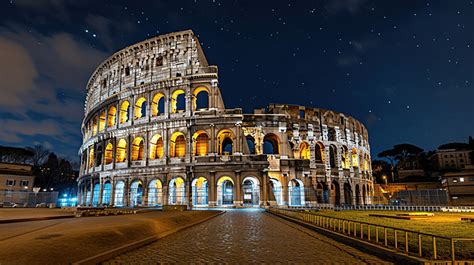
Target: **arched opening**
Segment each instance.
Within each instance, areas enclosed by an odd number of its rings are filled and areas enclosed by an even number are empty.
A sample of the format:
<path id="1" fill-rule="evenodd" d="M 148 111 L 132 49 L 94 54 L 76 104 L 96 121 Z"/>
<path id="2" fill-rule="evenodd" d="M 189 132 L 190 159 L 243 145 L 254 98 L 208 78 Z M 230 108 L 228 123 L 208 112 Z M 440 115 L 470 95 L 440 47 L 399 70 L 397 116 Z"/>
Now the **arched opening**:
<path id="1" fill-rule="evenodd" d="M 96 162 L 95 160 L 95 166 L 99 166 L 102 165 L 103 149 L 103 147 L 102 146 L 98 146 L 97 149 L 97 153 L 95 158 Z"/>
<path id="2" fill-rule="evenodd" d="M 169 200 L 168 200 L 170 205 L 184 205 L 185 203 L 185 190 L 184 181 L 181 177 L 177 177 L 172 179 L 169 183 Z"/>
<path id="3" fill-rule="evenodd" d="M 272 190 L 272 195 L 270 195 L 270 200 L 275 200 L 278 206 L 283 205 L 283 196 L 282 185 L 280 181 L 276 179 L 272 178 L 270 178 L 270 183 Z"/>
<path id="4" fill-rule="evenodd" d="M 352 189 L 350 184 L 346 182 L 345 184 L 344 182 L 344 203 L 347 205 L 351 205 L 352 203 Z"/>
<path id="5" fill-rule="evenodd" d="M 122 124 L 128 122 L 129 118 L 129 113 L 130 103 L 127 101 L 125 101 L 121 104 L 120 109 L 119 120 L 120 124 Z"/>
<path id="6" fill-rule="evenodd" d="M 155 179 L 151 181 L 148 186 L 148 206 L 157 206 L 162 205 L 162 184 L 160 180 L 159 179 Z"/>
<path id="7" fill-rule="evenodd" d="M 370 159 L 368 155 L 365 155 L 364 164 L 364 169 L 365 171 L 369 171 L 370 163 Z"/>
<path id="8" fill-rule="evenodd" d="M 89 154 L 89 168 L 95 167 L 94 166 L 94 151 L 93 146 L 91 149 L 90 147 Z"/>
<path id="9" fill-rule="evenodd" d="M 86 206 L 90 206 L 91 204 L 90 195 L 91 197 L 90 183 L 87 183 L 86 185 L 86 189 L 85 204 Z"/>
<path id="10" fill-rule="evenodd" d="M 363 185 L 362 190 L 362 204 L 365 205 L 367 204 L 367 185 Z"/>
<path id="11" fill-rule="evenodd" d="M 143 138 L 139 137 L 137 137 L 133 140 L 132 145 L 132 156 L 131 160 L 134 161 L 140 161 L 144 159 L 144 142 Z"/>
<path id="12" fill-rule="evenodd" d="M 98 205 L 99 198 L 100 194 L 100 184 L 96 183 L 95 185 L 94 183 L 93 191 L 93 195 L 92 206 L 97 207 Z"/>
<path id="13" fill-rule="evenodd" d="M 106 114 L 105 110 L 104 110 L 100 112 L 99 119 L 99 131 L 101 131 L 105 130 L 106 120 Z"/>
<path id="14" fill-rule="evenodd" d="M 328 128 L 328 140 L 331 141 L 336 141 L 336 132 L 334 128 Z"/>
<path id="15" fill-rule="evenodd" d="M 185 93 L 183 90 L 179 89 L 177 90 L 176 90 L 172 93 L 171 104 L 171 112 L 174 113 L 178 113 L 183 112 L 186 110 L 186 106 Z"/>
<path id="16" fill-rule="evenodd" d="M 233 142 L 234 136 L 232 132 L 228 129 L 223 129 L 218 133 L 217 137 L 219 152 L 220 155 L 231 155 L 233 152 Z"/>
<path id="17" fill-rule="evenodd" d="M 186 151 L 186 142 L 184 134 L 180 132 L 176 132 L 171 136 L 170 143 L 170 156 L 173 157 L 185 157 Z"/>
<path id="18" fill-rule="evenodd" d="M 274 134 L 270 133 L 266 135 L 265 136 L 263 142 L 263 153 L 266 154 L 270 155 L 275 154 L 279 154 L 279 137 Z"/>
<path id="19" fill-rule="evenodd" d="M 165 110 L 165 98 L 163 94 L 162 93 L 158 93 L 153 97 L 152 104 L 152 116 L 158 116 L 164 114 Z"/>
<path id="20" fill-rule="evenodd" d="M 164 153 L 164 149 L 163 140 L 161 136 L 162 135 L 156 134 L 151 138 L 150 143 L 150 154 L 149 156 L 151 160 L 159 159 L 163 158 Z"/>
<path id="21" fill-rule="evenodd" d="M 233 205 L 234 197 L 234 192 L 233 190 L 234 184 L 233 180 L 229 177 L 228 176 L 224 176 L 220 178 L 219 179 L 217 183 L 217 205 L 220 206 L 226 206 Z"/>
<path id="22" fill-rule="evenodd" d="M 305 204 L 304 184 L 301 180 L 297 179 L 292 179 L 289 183 L 289 206 L 304 206 Z"/>
<path id="23" fill-rule="evenodd" d="M 203 131 L 199 131 L 195 133 L 193 137 L 194 141 L 193 140 L 194 150 L 194 155 L 197 156 L 203 156 L 207 155 L 208 151 L 208 144 L 209 138 L 207 134 Z"/>
<path id="24" fill-rule="evenodd" d="M 97 134 L 98 118 L 96 115 L 93 119 L 92 124 L 92 128 L 93 136 L 95 136 Z"/>
<path id="25" fill-rule="evenodd" d="M 106 165 L 108 165 L 112 163 L 113 161 L 113 145 L 112 143 L 108 143 L 106 147 L 105 152 L 104 160 Z"/>
<path id="26" fill-rule="evenodd" d="M 323 193 L 322 200 L 323 198 L 323 203 L 329 203 L 329 188 L 327 184 L 323 184 Z"/>
<path id="27" fill-rule="evenodd" d="M 360 189 L 358 184 L 356 184 L 355 189 L 355 193 L 356 205 L 361 205 L 360 196 Z"/>
<path id="28" fill-rule="evenodd" d="M 246 137 L 247 145 L 248 145 L 250 154 L 254 154 L 256 153 L 255 146 L 255 140 L 251 135 L 247 135 Z"/>
<path id="29" fill-rule="evenodd" d="M 356 148 L 352 148 L 352 165 L 354 168 L 358 168 L 359 166 L 359 158 L 358 153 Z"/>
<path id="30" fill-rule="evenodd" d="M 324 163 L 324 146 L 323 144 L 318 142 L 315 146 L 315 162 L 318 163 Z"/>
<path id="31" fill-rule="evenodd" d="M 331 186 L 331 191 L 332 203 L 335 205 L 340 205 L 340 187 L 338 182 L 334 180 Z"/>
<path id="32" fill-rule="evenodd" d="M 323 199 L 324 195 L 323 197 L 324 190 L 323 185 L 324 184 L 318 183 L 316 188 L 317 202 L 320 203 L 324 203 L 324 197 Z"/>
<path id="33" fill-rule="evenodd" d="M 136 181 L 133 181 L 130 187 L 130 206 L 132 207 L 141 206 L 142 204 L 142 198 L 143 188 L 142 181 L 138 180 L 134 180 Z"/>
<path id="34" fill-rule="evenodd" d="M 192 182 L 192 198 L 193 206 L 207 206 L 208 204 L 208 183 L 207 179 L 203 177 L 195 178 Z"/>
<path id="35" fill-rule="evenodd" d="M 127 144 L 125 140 L 126 139 L 120 139 L 117 145 L 116 152 L 116 161 L 117 163 L 121 163 L 126 161 L 126 152 Z"/>
<path id="36" fill-rule="evenodd" d="M 336 158 L 337 152 L 336 147 L 334 145 L 330 145 L 329 151 L 331 152 L 329 152 L 330 158 L 330 167 L 332 168 L 336 168 L 337 162 L 337 156 Z"/>
<path id="37" fill-rule="evenodd" d="M 242 183 L 243 199 L 243 204 L 249 206 L 258 206 L 260 202 L 259 200 L 260 198 L 260 187 L 258 179 L 254 177 L 245 177 Z"/>
<path id="38" fill-rule="evenodd" d="M 194 95 L 193 100 L 193 104 L 194 110 L 201 110 L 208 109 L 209 107 L 209 92 L 207 88 L 205 87 L 199 87 L 195 89 L 193 95 Z"/>
<path id="39" fill-rule="evenodd" d="M 348 150 L 346 146 L 342 146 L 342 150 L 341 161 L 343 169 L 349 169 L 350 167 L 350 163 L 349 159 Z"/>
<path id="40" fill-rule="evenodd" d="M 308 143 L 306 142 L 302 142 L 300 146 L 300 159 L 309 160 L 310 160 L 310 147 Z"/>
<path id="41" fill-rule="evenodd" d="M 134 111 L 134 118 L 137 119 L 144 117 L 146 117 L 146 108 L 147 106 L 146 102 L 147 102 L 145 97 L 141 97 L 136 101 Z"/>
<path id="42" fill-rule="evenodd" d="M 116 114 L 117 110 L 115 106 L 110 106 L 107 113 L 108 113 L 107 123 L 107 127 L 111 127 L 115 126 L 116 120 Z"/>
<path id="43" fill-rule="evenodd" d="M 124 205 L 124 199 L 125 185 L 124 181 L 119 181 L 115 184 L 114 199 L 114 205 L 117 207 L 123 207 Z"/>
<path id="44" fill-rule="evenodd" d="M 112 189 L 110 181 L 106 181 L 104 185 L 104 187 L 102 197 L 102 205 L 108 205 L 110 204 L 111 194 L 111 189 Z"/>

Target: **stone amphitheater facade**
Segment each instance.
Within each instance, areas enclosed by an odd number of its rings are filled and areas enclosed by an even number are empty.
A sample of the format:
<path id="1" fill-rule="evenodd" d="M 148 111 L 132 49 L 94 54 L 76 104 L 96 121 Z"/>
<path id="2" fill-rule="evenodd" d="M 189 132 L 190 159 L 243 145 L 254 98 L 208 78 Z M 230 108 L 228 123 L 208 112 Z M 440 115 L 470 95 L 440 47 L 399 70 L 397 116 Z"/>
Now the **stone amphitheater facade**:
<path id="1" fill-rule="evenodd" d="M 271 104 L 266 108 L 254 110 L 254 114 L 244 114 L 241 109 L 226 109 L 219 88 L 217 67 L 209 65 L 197 38 L 191 30 L 158 36 L 127 47 L 115 53 L 98 66 L 88 82 L 84 118 L 82 126 L 83 143 L 79 151 L 81 158 L 78 204 L 84 206 L 107 206 L 128 207 L 182 205 L 187 208 L 202 206 L 301 206 L 358 205 L 369 204 L 374 191 L 367 128 L 353 117 L 330 110 L 286 104 Z"/>

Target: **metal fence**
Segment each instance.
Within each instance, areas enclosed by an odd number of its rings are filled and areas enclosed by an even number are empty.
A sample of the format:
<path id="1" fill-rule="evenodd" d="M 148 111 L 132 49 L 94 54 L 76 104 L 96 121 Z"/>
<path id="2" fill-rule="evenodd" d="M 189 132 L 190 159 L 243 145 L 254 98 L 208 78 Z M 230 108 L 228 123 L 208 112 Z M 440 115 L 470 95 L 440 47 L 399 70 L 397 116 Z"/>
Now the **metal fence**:
<path id="1" fill-rule="evenodd" d="M 48 207 L 51 205 L 55 206 L 58 201 L 58 192 L 37 192 L 39 193 L 24 191 L 5 191 L 0 193 L 0 205 L 7 207 Z"/>
<path id="2" fill-rule="evenodd" d="M 454 238 L 441 236 L 381 225 L 338 218 L 319 215 L 306 211 L 302 211 L 277 208 L 269 208 L 268 211 L 275 214 L 289 217 L 318 227 L 335 233 L 374 244 L 382 248 L 404 254 L 409 256 L 438 261 L 449 261 L 453 264 L 461 261 L 470 263 L 474 262 L 474 238 Z"/>

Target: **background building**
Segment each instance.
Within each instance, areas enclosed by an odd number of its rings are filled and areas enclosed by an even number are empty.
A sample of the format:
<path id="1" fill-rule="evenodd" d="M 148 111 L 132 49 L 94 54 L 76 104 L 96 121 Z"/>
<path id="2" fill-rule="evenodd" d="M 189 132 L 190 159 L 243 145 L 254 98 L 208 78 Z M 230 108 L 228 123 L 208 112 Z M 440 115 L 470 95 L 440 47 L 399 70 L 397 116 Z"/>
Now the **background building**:
<path id="1" fill-rule="evenodd" d="M 33 185 L 34 181 L 34 177 L 32 173 L 32 166 L 23 164 L 4 163 L 0 163 L 0 204 L 7 206 L 13 204 L 26 204 L 28 197 L 28 192 L 32 192 Z"/>

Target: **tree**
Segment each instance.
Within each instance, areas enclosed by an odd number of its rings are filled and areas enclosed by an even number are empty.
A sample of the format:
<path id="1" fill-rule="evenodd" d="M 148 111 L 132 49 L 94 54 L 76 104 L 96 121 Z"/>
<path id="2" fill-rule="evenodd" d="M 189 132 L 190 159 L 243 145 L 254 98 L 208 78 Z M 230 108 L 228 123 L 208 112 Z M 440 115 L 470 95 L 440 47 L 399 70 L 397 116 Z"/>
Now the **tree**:
<path id="1" fill-rule="evenodd" d="M 378 156 L 380 158 L 385 158 L 389 160 L 390 162 L 390 173 L 392 181 L 393 183 L 395 180 L 394 174 L 395 168 L 395 161 L 398 155 L 397 151 L 394 149 L 388 149 L 390 150 L 386 150 L 379 153 Z"/>
<path id="2" fill-rule="evenodd" d="M 382 178 L 385 176 L 389 175 L 391 171 L 391 167 L 389 163 L 387 161 L 381 160 L 373 160 L 372 163 L 372 172 L 375 179 L 377 183 L 385 183 L 385 180 Z"/>
<path id="3" fill-rule="evenodd" d="M 395 164 L 399 162 L 400 160 L 404 160 L 410 157 L 413 157 L 418 156 L 423 153 L 423 149 L 411 144 L 403 143 L 405 144 L 400 144 L 396 145 L 391 149 L 385 150 L 378 154 L 378 157 L 383 158 L 385 158 L 389 160 L 391 165 L 391 171 L 390 169 L 392 182 L 396 181 L 395 180 Z"/>
<path id="4" fill-rule="evenodd" d="M 32 162 L 33 162 L 33 166 L 37 167 L 41 165 L 43 163 L 50 153 L 50 151 L 42 146 L 43 145 L 36 145 L 33 147 L 28 147 L 27 149 L 33 153 Z"/>

